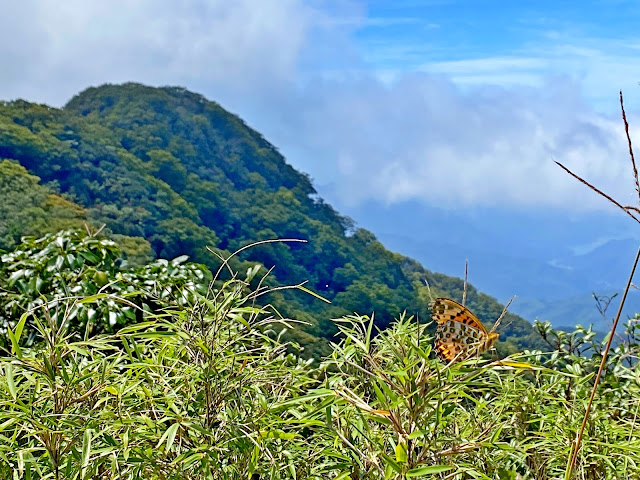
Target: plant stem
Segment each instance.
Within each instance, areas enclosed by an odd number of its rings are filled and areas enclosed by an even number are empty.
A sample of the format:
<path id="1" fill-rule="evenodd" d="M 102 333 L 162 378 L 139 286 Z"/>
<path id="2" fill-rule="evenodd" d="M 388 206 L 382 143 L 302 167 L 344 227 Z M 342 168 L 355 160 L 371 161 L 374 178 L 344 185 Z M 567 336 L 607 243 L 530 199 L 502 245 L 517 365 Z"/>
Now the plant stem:
<path id="1" fill-rule="evenodd" d="M 581 427 L 578 432 L 572 448 L 572 456 L 565 475 L 565 480 L 570 480 L 575 465 L 583 434 L 589 415 L 590 411 L 608 355 L 619 319 L 629 290 L 632 282 L 636 267 L 640 258 L 640 248 L 639 246 L 631 271 L 630 275 L 621 300 L 619 308 L 612 326 L 608 341 L 602 356 L 601 363 L 594 381 L 594 385 L 588 402 Z"/>

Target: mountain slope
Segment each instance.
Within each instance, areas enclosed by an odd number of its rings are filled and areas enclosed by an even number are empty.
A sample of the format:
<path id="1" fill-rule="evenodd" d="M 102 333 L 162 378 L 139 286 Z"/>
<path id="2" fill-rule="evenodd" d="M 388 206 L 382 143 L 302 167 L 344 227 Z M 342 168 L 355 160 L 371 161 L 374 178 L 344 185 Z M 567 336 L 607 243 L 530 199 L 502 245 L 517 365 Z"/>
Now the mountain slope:
<path id="1" fill-rule="evenodd" d="M 292 168 L 271 144 L 237 117 L 199 95 L 175 87 L 155 88 L 134 84 L 93 87 L 73 98 L 62 110 L 20 101 L 0 105 L 0 157 L 14 160 L 85 207 L 90 220 L 104 222 L 112 233 L 146 238 L 157 256 L 170 258 L 186 253 L 195 261 L 217 268 L 218 260 L 205 249 L 208 245 L 226 254 L 249 243 L 272 238 L 304 238 L 308 243 L 262 245 L 245 251 L 240 259 L 260 262 L 268 268 L 275 266 L 275 279 L 290 284 L 309 280 L 309 287 L 333 302 L 330 306 L 309 296 L 287 293 L 269 299 L 287 315 L 311 322 L 307 335 L 331 337 L 336 331 L 330 319 L 350 313 L 375 313 L 376 323 L 383 328 L 403 311 L 428 319 L 428 296 L 423 282 L 427 277 L 435 293 L 461 298 L 462 281 L 427 271 L 411 259 L 387 251 L 369 231 L 355 228 L 351 220 L 338 214 L 317 195 L 308 177 Z M 531 346 L 538 341 L 529 324 L 514 315 L 504 320 L 503 338 L 511 336 L 518 347 Z M 502 310 L 496 301 L 469 288 L 468 304 L 484 321 L 493 321 Z"/>
<path id="2" fill-rule="evenodd" d="M 39 178 L 29 174 L 22 166 L 8 160 L 0 160 L 0 227 L 0 250 L 7 250 L 16 246 L 22 235 L 40 235 L 74 227 L 78 228 L 82 226 L 82 221 L 86 219 L 86 212 L 81 207 L 54 193 L 49 189 L 39 184 Z"/>

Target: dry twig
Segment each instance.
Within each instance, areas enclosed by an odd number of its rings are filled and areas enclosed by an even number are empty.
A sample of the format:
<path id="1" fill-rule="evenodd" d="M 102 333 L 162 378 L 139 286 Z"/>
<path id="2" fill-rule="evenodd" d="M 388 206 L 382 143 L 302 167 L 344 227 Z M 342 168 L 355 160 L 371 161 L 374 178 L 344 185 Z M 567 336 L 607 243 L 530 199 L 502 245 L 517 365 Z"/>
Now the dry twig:
<path id="1" fill-rule="evenodd" d="M 622 91 L 620 91 L 620 102 L 622 114 L 622 118 L 624 123 L 625 128 L 625 132 L 627 137 L 629 152 L 632 165 L 635 182 L 636 188 L 639 198 L 639 204 L 640 202 L 640 184 L 638 178 L 638 170 L 637 170 L 633 151 L 632 144 L 629 132 L 629 126 L 626 118 L 626 114 L 624 108 L 623 100 Z"/>
<path id="2" fill-rule="evenodd" d="M 626 299 L 628 292 L 631 287 L 633 278 L 640 256 L 640 246 L 632 266 L 631 272 L 622 297 L 617 314 L 613 323 L 607 344 L 602 354 L 602 358 L 586 408 L 581 426 L 572 445 L 571 452 L 571 457 L 565 473 L 565 479 L 570 479 L 574 470 L 580 448 L 583 435 L 589 416 L 591 407 L 600 381 L 615 333 Z M 620 208 L 640 224 L 640 220 L 633 215 L 632 211 L 636 212 L 640 212 L 638 208 L 629 206 L 625 207 L 611 197 L 595 187 L 577 175 L 573 173 L 559 162 L 555 162 L 569 174 Z M 622 115 L 628 142 L 630 156 L 637 192 L 640 200 L 640 185 L 638 181 L 638 173 L 633 152 L 626 116 L 624 109 L 622 92 L 620 92 L 620 100 Z"/>
<path id="3" fill-rule="evenodd" d="M 632 207 L 628 206 L 626 207 L 622 205 L 611 197 L 600 190 L 596 187 L 592 185 L 582 178 L 572 172 L 566 167 L 562 164 L 556 161 L 555 163 L 576 179 L 590 188 L 617 206 L 630 216 L 637 222 L 640 223 L 640 219 L 636 218 L 630 211 L 638 211 L 637 207 Z"/>
<path id="4" fill-rule="evenodd" d="M 465 260 L 465 269 L 464 282 L 463 291 L 462 302 L 462 306 L 465 306 L 467 293 L 468 270 L 468 260 L 469 259 Z"/>

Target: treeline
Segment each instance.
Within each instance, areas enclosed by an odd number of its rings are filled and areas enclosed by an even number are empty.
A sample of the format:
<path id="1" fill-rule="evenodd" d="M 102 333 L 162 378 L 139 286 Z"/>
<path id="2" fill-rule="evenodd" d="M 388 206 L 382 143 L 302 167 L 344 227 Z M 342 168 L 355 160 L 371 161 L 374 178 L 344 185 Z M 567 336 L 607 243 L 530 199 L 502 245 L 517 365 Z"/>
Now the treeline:
<path id="1" fill-rule="evenodd" d="M 25 192 L 25 185 L 39 185 L 28 198 L 33 207 L 33 215 L 26 215 L 19 201 L 4 205 L 7 221 L 0 220 L 0 248 L 13 249 L 21 235 L 51 232 L 87 221 L 96 228 L 106 223 L 105 233 L 122 246 L 130 261 L 142 265 L 156 258 L 170 259 L 183 255 L 214 270 L 219 264 L 219 259 L 252 242 L 277 238 L 305 239 L 307 243 L 269 243 L 243 252 L 237 260 L 256 262 L 275 270 L 268 280 L 272 286 L 308 282 L 307 287 L 332 303 L 327 303 L 297 291 L 282 291 L 268 299 L 284 315 L 307 323 L 297 339 L 308 347 L 307 354 L 317 355 L 328 352 L 328 343 L 317 338 L 332 338 L 337 331 L 331 319 L 354 313 L 375 313 L 375 323 L 383 329 L 403 311 L 428 321 L 426 278 L 435 294 L 460 299 L 463 281 L 430 272 L 413 260 L 386 250 L 370 232 L 359 228 L 318 197 L 308 177 L 292 168 L 271 144 L 233 115 L 203 97 L 180 88 L 153 88 L 135 84 L 90 88 L 72 99 L 62 110 L 23 101 L 7 102 L 0 106 L 0 157 L 12 161 L 3 163 L 4 189 Z M 504 353 L 538 345 L 541 340 L 525 320 L 510 314 L 500 330 Z M 486 322 L 492 322 L 503 309 L 494 299 L 469 288 L 467 304 Z M 48 219 L 44 222 L 20 220 L 25 217 Z M 37 180 L 16 168 L 18 162 Z"/>

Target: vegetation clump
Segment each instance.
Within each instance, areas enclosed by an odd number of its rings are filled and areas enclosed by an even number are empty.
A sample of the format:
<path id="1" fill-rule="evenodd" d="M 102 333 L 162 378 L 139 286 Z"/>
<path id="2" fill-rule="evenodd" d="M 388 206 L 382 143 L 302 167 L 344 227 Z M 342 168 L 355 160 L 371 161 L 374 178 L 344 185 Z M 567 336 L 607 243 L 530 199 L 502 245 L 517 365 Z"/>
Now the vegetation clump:
<path id="1" fill-rule="evenodd" d="M 115 258 L 113 243 L 75 231 L 26 240 L 21 250 L 3 256 L 3 273 L 31 267 L 44 283 L 19 305 L 22 315 L 6 317 L 0 381 L 0 478 L 111 479 L 294 479 L 464 478 L 547 479 L 562 477 L 599 361 L 602 346 L 588 329 L 568 334 L 554 331 L 547 323 L 536 326 L 548 343 L 547 352 L 529 351 L 501 359 L 471 359 L 446 365 L 434 357 L 429 325 L 402 314 L 386 330 L 378 331 L 371 317 L 353 315 L 334 320 L 340 333 L 331 345 L 332 352 L 320 363 L 301 359 L 294 343 L 282 341 L 296 320 L 282 318 L 274 307 L 260 304 L 270 290 L 262 268 L 255 263 L 240 276 L 223 263 L 216 277 L 200 277 L 202 267 L 179 259 L 125 272 L 127 266 L 113 262 L 104 277 L 96 274 L 97 259 Z M 640 342 L 639 325 L 634 319 L 627 324 L 627 335 L 610 354 L 578 459 L 575 478 L 618 478 L 623 471 L 630 479 L 640 474 L 640 430 L 637 425 L 639 385 L 636 358 Z M 7 296 L 12 288 L 31 289 L 28 282 L 16 287 L 23 276 L 15 275 L 14 284 L 1 286 Z M 86 285 L 64 297 L 54 293 L 64 285 Z M 68 262 L 46 273 L 56 257 Z M 111 313 L 122 314 L 122 322 L 110 323 Z M 141 312 L 141 319 L 121 313 Z M 42 270 L 30 263 L 41 258 Z"/>

